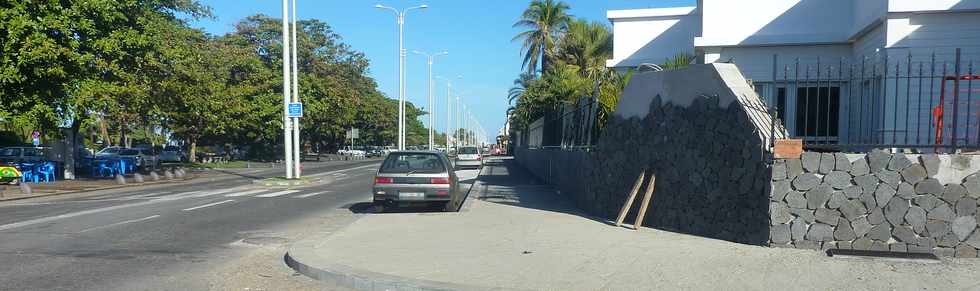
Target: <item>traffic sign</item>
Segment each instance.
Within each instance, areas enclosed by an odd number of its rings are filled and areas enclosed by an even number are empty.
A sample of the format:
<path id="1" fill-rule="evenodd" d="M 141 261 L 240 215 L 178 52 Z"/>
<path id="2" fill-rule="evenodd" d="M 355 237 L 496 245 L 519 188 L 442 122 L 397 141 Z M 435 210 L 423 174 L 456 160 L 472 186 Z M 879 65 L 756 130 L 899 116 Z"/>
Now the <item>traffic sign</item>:
<path id="1" fill-rule="evenodd" d="M 293 102 L 288 104 L 288 117 L 303 117 L 303 107 L 302 103 L 297 102 Z"/>

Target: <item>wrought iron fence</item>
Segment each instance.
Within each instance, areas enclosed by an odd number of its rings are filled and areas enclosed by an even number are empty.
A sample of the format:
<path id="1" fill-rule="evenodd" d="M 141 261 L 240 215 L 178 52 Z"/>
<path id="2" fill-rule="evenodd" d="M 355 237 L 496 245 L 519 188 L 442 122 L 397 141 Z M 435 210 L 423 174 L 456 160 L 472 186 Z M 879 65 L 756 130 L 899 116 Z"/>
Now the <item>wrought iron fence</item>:
<path id="1" fill-rule="evenodd" d="M 564 103 L 553 110 L 546 112 L 544 116 L 527 126 L 526 132 L 527 136 L 521 138 L 522 142 L 518 146 L 534 148 L 557 148 L 569 150 L 587 150 L 591 148 L 598 135 L 595 124 L 596 120 L 593 104 L 594 99 L 588 96 L 582 96 L 573 103 Z"/>
<path id="2" fill-rule="evenodd" d="M 782 122 L 792 138 L 802 139 L 807 148 L 859 152 L 874 148 L 898 148 L 921 152 L 950 152 L 980 149 L 980 89 L 973 84 L 980 76 L 975 74 L 973 60 L 962 60 L 961 49 L 956 49 L 951 60 L 932 54 L 923 58 L 910 53 L 898 59 L 886 55 L 849 62 L 842 59 L 835 62 L 801 62 L 798 58 L 787 64 L 779 64 L 778 56 L 773 56 L 773 82 L 756 82 L 756 90 L 768 100 L 771 110 L 778 118 L 772 122 Z"/>

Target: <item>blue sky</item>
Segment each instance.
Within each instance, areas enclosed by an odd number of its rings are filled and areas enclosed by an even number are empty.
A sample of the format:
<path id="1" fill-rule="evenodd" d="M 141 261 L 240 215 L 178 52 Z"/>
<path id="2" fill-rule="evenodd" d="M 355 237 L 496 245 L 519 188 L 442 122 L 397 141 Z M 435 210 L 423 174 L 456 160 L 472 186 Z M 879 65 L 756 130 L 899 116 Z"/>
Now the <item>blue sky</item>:
<path id="1" fill-rule="evenodd" d="M 373 8 L 376 3 L 401 9 L 421 4 L 429 5 L 428 9 L 411 11 L 406 18 L 405 33 L 405 47 L 408 51 L 417 50 L 430 52 L 449 51 L 449 55 L 437 58 L 433 70 L 435 75 L 454 78 L 460 75 L 464 77 L 453 82 L 454 95 L 458 94 L 476 118 L 492 136 L 504 123 L 507 104 L 507 91 L 521 70 L 520 43 L 510 41 L 521 29 L 511 27 L 530 1 L 520 0 L 476 1 L 460 0 L 404 1 L 334 0 L 297 0 L 297 15 L 303 19 L 315 18 L 327 23 L 355 49 L 364 52 L 371 63 L 370 73 L 379 82 L 379 89 L 392 99 L 398 97 L 397 27 L 393 12 Z M 250 15 L 262 13 L 281 18 L 281 0 L 200 0 L 200 2 L 213 8 L 216 18 L 196 21 L 191 24 L 213 34 L 224 34 L 233 30 L 234 23 Z M 565 0 L 571 7 L 570 14 L 579 17 L 609 23 L 605 16 L 606 10 L 693 5 L 694 0 Z M 426 68 L 425 58 L 410 53 L 406 62 L 406 99 L 422 107 L 427 107 Z M 446 121 L 446 81 L 436 80 L 434 92 L 435 99 L 436 129 L 444 132 Z"/>

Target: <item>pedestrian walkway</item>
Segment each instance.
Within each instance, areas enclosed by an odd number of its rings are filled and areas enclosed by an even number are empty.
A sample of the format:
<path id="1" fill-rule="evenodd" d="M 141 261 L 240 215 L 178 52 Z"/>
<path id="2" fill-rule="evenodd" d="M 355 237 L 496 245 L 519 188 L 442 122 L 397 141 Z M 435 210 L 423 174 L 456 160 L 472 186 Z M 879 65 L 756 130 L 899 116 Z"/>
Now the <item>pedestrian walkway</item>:
<path id="1" fill-rule="evenodd" d="M 427 213 L 369 214 L 339 232 L 319 235 L 293 245 L 287 255 L 287 263 L 309 276 L 334 284 L 365 290 L 444 289 L 617 290 L 666 290 L 713 289 L 752 290 L 786 289 L 809 290 L 847 289 L 857 285 L 867 289 L 980 289 L 975 276 L 980 273 L 980 264 L 974 260 L 949 259 L 933 264 L 854 259 L 833 259 L 818 251 L 772 248 L 747 245 L 651 229 L 632 230 L 612 226 L 607 221 L 586 216 L 578 212 L 566 198 L 534 180 L 525 170 L 508 160 L 499 165 L 485 167 L 461 213 Z"/>

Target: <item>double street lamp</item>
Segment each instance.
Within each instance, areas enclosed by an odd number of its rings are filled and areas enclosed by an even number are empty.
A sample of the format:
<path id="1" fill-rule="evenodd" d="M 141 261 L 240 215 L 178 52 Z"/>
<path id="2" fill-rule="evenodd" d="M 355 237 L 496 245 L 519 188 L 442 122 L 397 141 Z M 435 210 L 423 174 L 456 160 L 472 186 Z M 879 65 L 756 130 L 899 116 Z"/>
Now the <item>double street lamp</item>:
<path id="1" fill-rule="evenodd" d="M 433 135 L 435 108 L 433 97 L 433 92 L 432 69 L 433 61 L 436 56 L 444 55 L 448 55 L 448 51 L 444 51 L 436 54 L 430 54 L 416 50 L 413 53 L 425 56 L 427 59 L 428 71 L 428 81 L 427 85 L 428 95 L 429 124 L 428 133 L 428 149 L 433 150 L 434 139 Z"/>
<path id="2" fill-rule="evenodd" d="M 375 8 L 389 10 L 395 13 L 397 22 L 399 29 L 399 104 L 398 131 L 398 150 L 405 150 L 405 96 L 405 64 L 406 52 L 404 48 L 404 26 L 405 16 L 408 11 L 416 9 L 424 9 L 429 7 L 426 5 L 421 5 L 407 8 L 400 11 L 394 8 L 376 4 Z"/>

